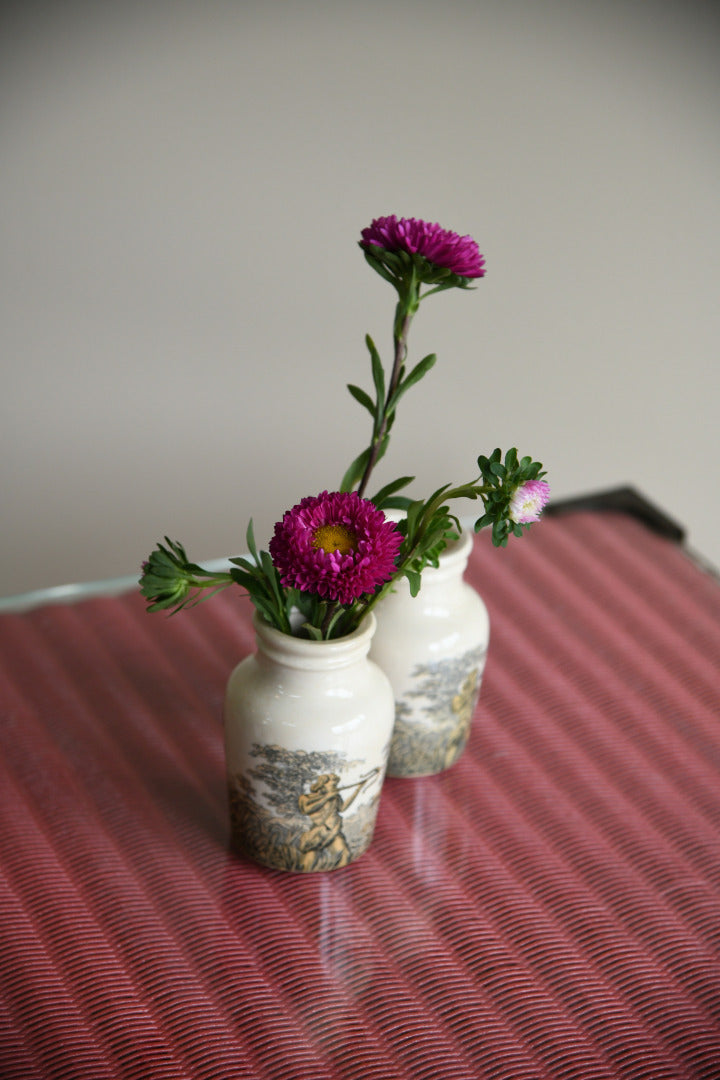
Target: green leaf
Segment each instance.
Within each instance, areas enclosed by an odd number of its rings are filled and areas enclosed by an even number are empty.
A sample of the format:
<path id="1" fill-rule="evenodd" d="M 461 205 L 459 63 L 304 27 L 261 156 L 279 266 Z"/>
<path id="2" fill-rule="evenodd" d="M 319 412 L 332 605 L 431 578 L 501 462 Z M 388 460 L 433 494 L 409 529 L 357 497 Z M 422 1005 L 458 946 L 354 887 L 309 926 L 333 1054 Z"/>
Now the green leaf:
<path id="1" fill-rule="evenodd" d="M 407 537 L 411 546 L 414 542 L 414 536 L 418 521 L 425 507 L 425 503 L 420 500 L 411 503 L 407 511 Z"/>
<path id="2" fill-rule="evenodd" d="M 262 596 L 256 593 L 251 593 L 251 599 L 254 607 L 266 622 L 277 629 L 281 629 L 277 624 L 275 611 L 272 605 Z"/>
<path id="3" fill-rule="evenodd" d="M 405 511 L 406 513 L 413 500 L 406 496 L 394 496 L 386 499 L 382 508 L 384 510 L 392 509 Z"/>
<path id="4" fill-rule="evenodd" d="M 422 300 L 437 293 L 453 288 L 461 288 L 473 290 L 476 287 L 470 284 L 470 279 L 462 278 L 453 274 L 452 279 L 441 283 L 422 294 L 420 298 Z"/>
<path id="5" fill-rule="evenodd" d="M 438 501 L 451 487 L 451 483 L 446 483 L 434 491 L 432 495 L 426 500 L 425 505 L 426 509 L 432 507 L 432 504 Z"/>
<path id="6" fill-rule="evenodd" d="M 269 589 L 274 597 L 279 611 L 284 610 L 284 600 L 278 574 L 273 562 L 268 552 L 262 551 L 260 555 L 261 566 L 266 578 Z"/>
<path id="7" fill-rule="evenodd" d="M 361 388 L 353 384 L 347 384 L 347 387 L 351 394 L 361 405 L 367 409 L 374 418 L 376 414 L 376 408 L 375 404 L 367 393 Z"/>
<path id="8" fill-rule="evenodd" d="M 250 517 L 246 533 L 246 546 L 256 564 L 258 561 L 258 554 L 254 534 L 253 520 Z"/>
<path id="9" fill-rule="evenodd" d="M 371 500 L 380 510 L 386 505 L 386 500 L 414 480 L 414 477 L 402 477 L 385 485 Z"/>
<path id="10" fill-rule="evenodd" d="M 346 610 L 340 605 L 332 617 L 326 629 L 326 639 L 330 639 L 336 636 L 342 636 L 341 632 L 336 635 L 334 632 L 346 614 Z"/>
<path id="11" fill-rule="evenodd" d="M 509 527 L 509 523 L 504 519 L 494 521 L 492 529 L 492 541 L 495 546 L 507 546 Z"/>
<path id="12" fill-rule="evenodd" d="M 396 277 L 391 274 L 382 263 L 378 261 L 366 250 L 364 250 L 364 255 L 366 260 L 371 267 L 386 280 L 397 287 L 398 283 Z"/>
<path id="13" fill-rule="evenodd" d="M 372 375 L 377 397 L 378 406 L 382 407 L 385 396 L 385 382 L 384 371 L 381 359 L 377 349 L 371 337 L 368 333 L 365 339 L 371 358 Z"/>
<path id="14" fill-rule="evenodd" d="M 410 588 L 411 597 L 417 596 L 421 587 L 421 574 L 408 568 L 404 572 L 405 576 L 408 580 Z"/>
<path id="15" fill-rule="evenodd" d="M 230 563 L 252 573 L 256 572 L 257 568 L 256 564 L 251 562 L 243 557 L 234 557 L 229 559 Z"/>
<path id="16" fill-rule="evenodd" d="M 232 569 L 230 572 L 233 581 L 250 593 L 254 590 L 256 582 L 255 576 L 244 570 L 236 569 Z"/>
<path id="17" fill-rule="evenodd" d="M 394 409 L 402 396 L 406 391 L 422 379 L 427 372 L 433 367 L 437 359 L 436 354 L 430 354 L 419 362 L 399 384 L 389 403 L 388 408 Z"/>
<path id="18" fill-rule="evenodd" d="M 371 449 L 367 447 L 351 464 L 347 470 L 342 480 L 340 487 L 340 492 L 347 492 L 352 491 L 361 480 L 370 457 Z"/>
<path id="19" fill-rule="evenodd" d="M 480 492 L 476 483 L 472 482 L 456 486 L 447 492 L 446 498 L 453 500 L 458 498 L 475 500 L 480 496 Z"/>
<path id="20" fill-rule="evenodd" d="M 434 352 L 427 355 L 415 365 L 405 380 L 406 385 L 415 383 L 421 379 L 435 364 L 437 360 L 437 356 Z"/>

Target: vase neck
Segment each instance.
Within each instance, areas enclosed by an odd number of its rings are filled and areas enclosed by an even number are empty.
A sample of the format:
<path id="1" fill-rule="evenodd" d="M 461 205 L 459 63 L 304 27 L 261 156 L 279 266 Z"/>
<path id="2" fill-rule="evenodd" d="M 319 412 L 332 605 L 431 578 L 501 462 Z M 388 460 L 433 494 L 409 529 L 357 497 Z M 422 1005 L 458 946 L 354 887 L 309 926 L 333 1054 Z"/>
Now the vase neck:
<path id="1" fill-rule="evenodd" d="M 473 535 L 463 531 L 458 540 L 450 542 L 440 555 L 438 567 L 429 566 L 423 572 L 423 582 L 427 574 L 428 583 L 443 582 L 461 579 L 466 569 L 473 544 Z"/>
<path id="2" fill-rule="evenodd" d="M 375 617 L 371 612 L 354 632 L 344 637 L 325 641 L 317 641 L 285 634 L 271 627 L 257 614 L 254 619 L 254 623 L 258 652 L 273 662 L 298 669 L 326 671 L 350 666 L 361 661 L 367 656 L 376 626 Z"/>

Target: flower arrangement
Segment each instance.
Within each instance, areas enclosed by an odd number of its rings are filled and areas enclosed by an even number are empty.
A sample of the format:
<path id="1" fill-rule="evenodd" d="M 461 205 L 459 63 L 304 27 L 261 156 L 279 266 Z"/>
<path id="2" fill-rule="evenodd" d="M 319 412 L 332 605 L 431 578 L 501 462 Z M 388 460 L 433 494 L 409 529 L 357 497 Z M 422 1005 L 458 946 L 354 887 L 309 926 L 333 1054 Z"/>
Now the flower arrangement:
<path id="1" fill-rule="evenodd" d="M 323 641 L 351 633 L 400 577 L 407 577 L 412 595 L 420 591 L 423 568 L 437 565 L 440 553 L 461 527 L 447 504 L 456 499 L 482 500 L 483 512 L 474 523 L 475 532 L 490 526 L 494 546 L 504 546 L 538 520 L 550 494 L 541 463 L 512 449 L 503 455 L 500 448 L 477 459 L 479 475 L 462 485 L 445 484 L 423 501 L 400 494 L 415 478 L 405 476 L 388 483 L 368 498 L 366 493 L 374 468 L 386 453 L 401 397 L 427 374 L 437 360 L 431 353 L 406 370 L 409 327 L 423 299 L 451 288 L 469 289 L 485 273 L 484 260 L 473 237 L 460 235 L 419 219 L 392 216 L 375 219 L 361 234 L 360 246 L 369 265 L 398 292 L 393 328 L 394 355 L 388 372 L 370 335 L 365 338 L 370 357 L 373 394 L 352 383 L 348 392 L 373 417 L 370 441 L 345 472 L 338 490 L 303 498 L 276 525 L 267 550 L 257 551 L 251 520 L 246 535 L 248 556 L 231 559 L 229 571 L 211 572 L 190 561 L 180 543 L 165 538 L 144 562 L 139 585 L 151 611 L 177 611 L 235 583 L 246 591 L 261 618 L 281 632 Z M 398 523 L 389 520 L 383 511 L 401 508 L 405 515 Z"/>

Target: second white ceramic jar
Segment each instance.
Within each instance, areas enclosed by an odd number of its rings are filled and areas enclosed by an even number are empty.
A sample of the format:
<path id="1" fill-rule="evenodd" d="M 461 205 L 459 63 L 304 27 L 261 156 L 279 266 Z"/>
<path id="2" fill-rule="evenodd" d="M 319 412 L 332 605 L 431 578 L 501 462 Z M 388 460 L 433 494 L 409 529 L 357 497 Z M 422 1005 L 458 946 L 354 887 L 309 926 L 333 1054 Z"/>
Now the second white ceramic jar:
<path id="1" fill-rule="evenodd" d="M 453 765 L 464 751 L 478 698 L 488 649 L 490 627 L 488 613 L 482 598 L 463 578 L 473 544 L 473 534 L 465 532 L 440 555 L 440 566 L 425 568 L 419 594 L 412 598 L 406 578 L 399 581 L 394 590 L 376 608 L 377 627 L 369 655 L 389 678 L 395 696 L 395 721 L 387 771 L 389 776 L 414 777 L 437 773 Z"/>

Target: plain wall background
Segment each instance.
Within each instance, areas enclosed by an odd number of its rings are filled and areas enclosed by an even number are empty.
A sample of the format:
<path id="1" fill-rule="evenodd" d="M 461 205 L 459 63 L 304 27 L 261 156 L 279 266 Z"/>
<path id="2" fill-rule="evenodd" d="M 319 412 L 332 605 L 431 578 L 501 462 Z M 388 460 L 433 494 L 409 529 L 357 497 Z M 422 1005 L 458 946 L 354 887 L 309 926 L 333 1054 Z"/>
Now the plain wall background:
<path id="1" fill-rule="evenodd" d="M 412 327 L 410 359 L 438 351 L 438 366 L 404 401 L 378 482 L 406 473 L 417 475 L 416 494 L 473 477 L 477 454 L 512 445 L 544 461 L 555 498 L 630 483 L 688 527 L 691 545 L 720 564 L 717 425 L 720 258 L 720 24 L 715 6 L 698 2 L 517 0 L 242 2 L 28 3 L 3 7 L 0 63 L 0 232 L 2 238 L 0 490 L 2 497 L 0 596 L 60 583 L 131 574 L 164 533 L 182 541 L 197 561 L 243 552 L 248 517 L 264 545 L 277 518 L 301 496 L 337 486 L 347 464 L 367 443 L 369 418 L 344 389 L 348 380 L 369 386 L 366 331 L 388 356 L 395 293 L 367 267 L 356 244 L 362 227 L 383 213 L 423 217 L 478 239 L 488 274 L 473 293 L 452 292 L 427 300 Z"/>

